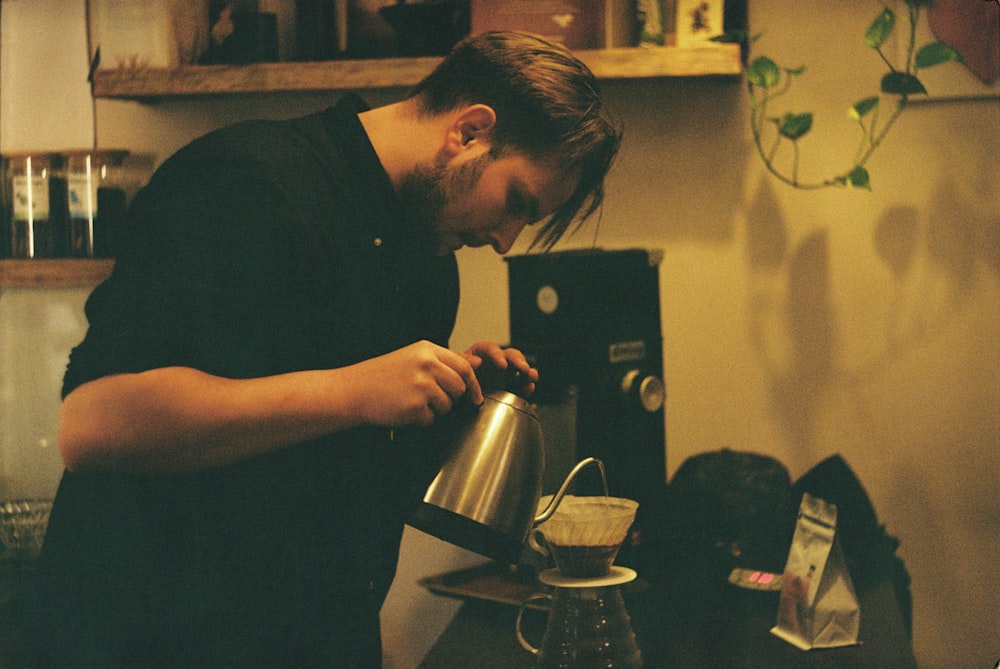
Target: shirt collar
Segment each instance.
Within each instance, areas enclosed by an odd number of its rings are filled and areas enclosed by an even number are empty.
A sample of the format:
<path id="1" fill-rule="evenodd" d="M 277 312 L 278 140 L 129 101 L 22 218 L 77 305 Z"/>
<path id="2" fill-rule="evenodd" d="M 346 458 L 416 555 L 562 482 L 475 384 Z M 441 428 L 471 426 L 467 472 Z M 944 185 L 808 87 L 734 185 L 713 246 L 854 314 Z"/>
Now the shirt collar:
<path id="1" fill-rule="evenodd" d="M 366 204 L 372 209 L 371 224 L 371 243 L 384 252 L 400 253 L 412 257 L 417 250 L 427 242 L 405 215 L 392 183 L 379 158 L 359 118 L 359 114 L 372 108 L 356 93 L 345 93 L 325 116 L 327 128 L 344 152 L 349 164 L 358 166 L 358 177 L 368 191 L 365 196 L 370 199 Z M 428 254 L 433 254 L 433 250 L 428 248 Z"/>

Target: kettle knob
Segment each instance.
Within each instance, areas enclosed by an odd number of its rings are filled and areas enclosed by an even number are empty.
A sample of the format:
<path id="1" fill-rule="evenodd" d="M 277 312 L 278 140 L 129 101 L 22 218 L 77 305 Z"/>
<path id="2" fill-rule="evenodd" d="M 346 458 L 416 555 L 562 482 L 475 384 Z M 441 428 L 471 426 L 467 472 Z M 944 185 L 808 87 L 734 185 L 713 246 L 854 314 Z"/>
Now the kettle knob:
<path id="1" fill-rule="evenodd" d="M 521 396 L 521 391 L 524 385 L 529 382 L 527 375 L 513 365 L 509 365 L 504 371 L 503 388 L 508 392 Z"/>

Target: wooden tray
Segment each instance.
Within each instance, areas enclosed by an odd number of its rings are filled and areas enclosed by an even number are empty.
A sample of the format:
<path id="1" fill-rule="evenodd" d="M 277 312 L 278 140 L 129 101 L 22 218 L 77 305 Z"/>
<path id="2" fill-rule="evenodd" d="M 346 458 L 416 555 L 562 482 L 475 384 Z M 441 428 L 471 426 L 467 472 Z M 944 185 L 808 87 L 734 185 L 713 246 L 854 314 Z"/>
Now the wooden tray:
<path id="1" fill-rule="evenodd" d="M 546 591 L 545 587 L 539 583 L 535 574 L 529 570 L 522 570 L 495 562 L 489 562 L 473 567 L 420 579 L 419 584 L 435 594 L 454 598 L 484 600 L 515 606 L 519 606 L 532 595 Z"/>

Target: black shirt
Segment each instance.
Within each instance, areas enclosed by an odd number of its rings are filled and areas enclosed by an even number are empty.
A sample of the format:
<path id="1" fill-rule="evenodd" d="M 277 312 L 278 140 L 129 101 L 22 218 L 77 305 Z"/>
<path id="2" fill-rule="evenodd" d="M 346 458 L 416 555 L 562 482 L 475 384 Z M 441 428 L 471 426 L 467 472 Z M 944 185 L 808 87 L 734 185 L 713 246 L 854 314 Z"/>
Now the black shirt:
<path id="1" fill-rule="evenodd" d="M 403 523 L 434 473 L 432 433 L 417 429 L 389 432 L 371 427 L 344 432 L 223 467 L 182 475 L 63 474 L 43 551 L 38 623 L 41 644 L 54 666 L 289 666 L 380 667 L 378 612 L 394 574 Z M 208 134 L 169 158 L 131 204 L 123 248 L 110 279 L 96 288 L 85 306 L 90 327 L 83 342 L 71 353 L 63 393 L 99 376 L 179 365 L 230 378 L 250 378 L 301 370 L 339 367 L 383 354 L 424 338 L 446 346 L 459 300 L 455 257 L 434 257 L 421 236 L 409 228 L 387 177 L 356 116 L 365 106 L 353 95 L 327 110 L 293 121 L 251 121 Z"/>

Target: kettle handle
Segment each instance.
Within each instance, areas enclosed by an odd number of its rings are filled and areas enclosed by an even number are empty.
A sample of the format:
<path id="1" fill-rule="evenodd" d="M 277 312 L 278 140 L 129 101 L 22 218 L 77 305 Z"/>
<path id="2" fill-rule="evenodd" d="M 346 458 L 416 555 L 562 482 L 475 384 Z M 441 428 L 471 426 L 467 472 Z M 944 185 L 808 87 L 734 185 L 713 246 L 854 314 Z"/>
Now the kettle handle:
<path id="1" fill-rule="evenodd" d="M 606 471 L 602 461 L 593 457 L 589 457 L 580 461 L 570 472 L 558 490 L 544 510 L 534 519 L 534 525 L 537 525 L 549 519 L 555 512 L 559 504 L 565 495 L 568 488 L 572 481 L 580 471 L 587 467 L 595 464 L 599 467 L 604 485 L 604 491 L 606 496 L 608 492 L 607 487 Z"/>
<path id="2" fill-rule="evenodd" d="M 522 630 L 522 618 L 524 612 L 532 602 L 544 600 L 551 602 L 552 596 L 547 593 L 536 593 L 523 601 L 519 608 L 515 623 L 515 630 L 517 639 L 521 646 L 527 651 L 537 656 L 541 653 L 541 649 L 534 646 L 524 637 Z"/>

